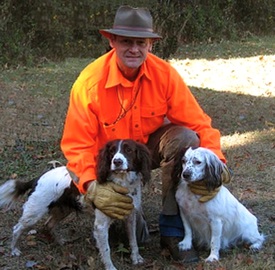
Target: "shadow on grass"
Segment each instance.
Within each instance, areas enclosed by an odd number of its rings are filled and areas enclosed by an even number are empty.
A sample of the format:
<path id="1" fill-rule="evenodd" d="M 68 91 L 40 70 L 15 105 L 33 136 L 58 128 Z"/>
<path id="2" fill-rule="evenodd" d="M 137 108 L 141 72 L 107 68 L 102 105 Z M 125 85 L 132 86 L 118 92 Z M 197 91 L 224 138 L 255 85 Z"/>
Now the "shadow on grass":
<path id="1" fill-rule="evenodd" d="M 213 126 L 221 131 L 222 136 L 245 133 L 252 131 L 268 129 L 275 126 L 275 97 L 263 97 L 232 93 L 230 92 L 216 91 L 209 89 L 190 87 L 193 93 L 204 110 L 211 117 L 213 122 Z M 53 159 L 58 159 L 64 162 L 64 158 L 60 150 L 59 140 L 54 141 L 43 138 L 43 141 L 31 141 L 31 134 L 36 134 L 34 125 L 32 133 L 30 129 L 30 141 L 17 140 L 15 146 L 7 146 L 1 149 L 0 164 L 3 172 L 0 178 L 7 179 L 13 172 L 23 177 L 27 175 L 31 175 L 46 165 L 47 162 Z"/>
<path id="2" fill-rule="evenodd" d="M 206 88 L 189 87 L 204 110 L 212 119 L 212 123 L 214 127 L 220 130 L 223 136 L 227 135 L 231 135 L 235 133 L 245 133 L 250 131 L 261 130 L 271 127 L 275 127 L 275 97 L 265 97 L 248 95 L 223 91 L 217 91 Z"/>

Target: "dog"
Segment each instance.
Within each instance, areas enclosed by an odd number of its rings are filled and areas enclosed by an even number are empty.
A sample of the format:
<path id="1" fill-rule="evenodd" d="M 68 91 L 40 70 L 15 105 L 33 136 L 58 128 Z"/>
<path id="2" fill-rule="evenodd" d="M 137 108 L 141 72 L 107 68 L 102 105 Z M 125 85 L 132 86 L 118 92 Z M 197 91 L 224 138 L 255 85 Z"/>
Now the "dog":
<path id="1" fill-rule="evenodd" d="M 80 212 L 83 206 L 82 197 L 72 180 L 65 166 L 62 166 L 58 161 L 54 161 L 49 163 L 49 168 L 42 175 L 27 182 L 11 179 L 0 186 L 0 208 L 11 209 L 15 204 L 19 198 L 29 191 L 28 198 L 23 207 L 23 213 L 18 222 L 13 228 L 11 247 L 11 254 L 14 256 L 20 256 L 21 252 L 17 245 L 19 239 L 22 233 L 36 224 L 47 213 L 50 215 L 45 224 L 51 234 L 58 243 L 63 244 L 65 240 L 56 235 L 55 232 L 56 225 L 73 211 Z"/>
<path id="2" fill-rule="evenodd" d="M 145 262 L 139 252 L 136 232 L 137 228 L 137 219 L 142 217 L 141 196 L 142 190 L 141 192 L 142 185 L 149 181 L 151 174 L 151 165 L 150 154 L 146 146 L 129 139 L 123 140 L 113 140 L 106 144 L 99 152 L 97 163 L 97 180 L 100 185 L 110 181 L 129 189 L 129 195 L 133 200 L 134 208 L 130 215 L 125 218 L 127 232 L 131 249 L 131 256 L 132 264 L 136 265 Z M 108 232 L 111 224 L 114 220 L 97 209 L 95 209 L 94 237 L 95 237 L 97 247 L 101 256 L 101 259 L 106 269 L 110 270 L 114 270 L 116 269 L 112 262 L 111 258 L 109 242 L 109 236 Z"/>
<path id="3" fill-rule="evenodd" d="M 198 148 L 189 148 L 184 150 L 177 155 L 172 175 L 177 182 L 176 193 L 176 198 L 179 208 L 181 217 L 184 225 L 185 235 L 183 239 L 179 244 L 179 250 L 186 250 L 191 249 L 194 236 L 194 242 L 199 247 L 206 247 L 211 250 L 209 256 L 204 260 L 210 262 L 219 260 L 219 250 L 223 249 L 241 244 L 248 244 L 251 250 L 260 250 L 264 241 L 264 236 L 258 232 L 257 218 L 246 209 L 230 192 L 226 187 L 222 185 L 222 174 L 226 168 L 223 162 L 210 150 L 205 148 L 200 147 Z M 214 192 L 214 197 L 204 202 L 200 201 L 201 195 L 198 195 L 191 191 L 191 186 L 197 185 L 204 184 L 205 188 L 210 194 Z"/>

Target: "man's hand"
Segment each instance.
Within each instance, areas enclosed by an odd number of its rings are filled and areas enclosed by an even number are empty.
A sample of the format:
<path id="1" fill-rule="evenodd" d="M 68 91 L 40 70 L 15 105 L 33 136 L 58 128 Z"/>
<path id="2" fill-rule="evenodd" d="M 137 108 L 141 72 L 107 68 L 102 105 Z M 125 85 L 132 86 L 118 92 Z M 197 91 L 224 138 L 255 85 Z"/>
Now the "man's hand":
<path id="1" fill-rule="evenodd" d="M 132 198 L 126 195 L 129 192 L 127 188 L 117 185 L 111 182 L 108 182 L 104 184 L 100 184 L 95 180 L 89 185 L 85 198 L 86 202 L 94 203 L 95 207 L 111 218 L 119 219 L 123 219 L 127 215 L 129 215 L 134 207 L 132 203 Z"/>

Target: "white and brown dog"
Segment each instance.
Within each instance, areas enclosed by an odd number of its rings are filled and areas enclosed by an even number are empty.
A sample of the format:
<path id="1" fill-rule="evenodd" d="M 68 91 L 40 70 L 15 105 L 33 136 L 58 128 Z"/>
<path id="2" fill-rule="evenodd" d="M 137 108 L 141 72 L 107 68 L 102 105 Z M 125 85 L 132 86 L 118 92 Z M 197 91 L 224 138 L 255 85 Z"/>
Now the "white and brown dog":
<path id="1" fill-rule="evenodd" d="M 225 166 L 213 152 L 205 148 L 200 147 L 195 149 L 190 148 L 185 152 L 178 154 L 178 160 L 175 160 L 175 167 L 173 173 L 173 177 L 178 179 L 178 183 L 176 193 L 176 199 L 179 206 L 181 217 L 184 225 L 185 233 L 184 239 L 179 244 L 180 250 L 187 250 L 191 248 L 193 239 L 198 246 L 205 246 L 211 250 L 210 254 L 205 260 L 211 262 L 215 260 L 219 260 L 219 250 L 242 243 L 247 243 L 253 251 L 261 248 L 264 240 L 264 236 L 258 232 L 257 218 L 246 209 L 230 192 L 227 188 L 222 185 L 222 174 L 225 170 Z M 199 200 L 203 197 L 191 191 L 193 187 L 203 188 L 201 183 L 205 184 L 205 189 L 214 194 L 211 199 L 204 202 Z"/>
<path id="2" fill-rule="evenodd" d="M 23 207 L 23 213 L 18 222 L 13 228 L 11 247 L 11 254 L 14 256 L 18 256 L 22 253 L 17 246 L 18 240 L 22 233 L 28 229 L 32 228 L 45 214 L 49 214 L 49 217 L 46 222 L 46 226 L 56 241 L 62 244 L 65 240 L 54 233 L 57 224 L 66 217 L 73 211 L 81 211 L 82 207 L 82 197 L 77 188 L 72 181 L 67 169 L 58 162 L 50 162 L 50 167 L 47 172 L 43 173 L 41 176 L 26 182 L 12 179 L 7 181 L 2 185 L 0 187 L 0 208 L 11 209 L 21 196 L 29 191 L 28 198 Z"/>
<path id="3" fill-rule="evenodd" d="M 50 214 L 46 224 L 48 228 L 56 240 L 62 244 L 63 240 L 54 233 L 54 229 L 58 223 L 73 211 L 80 211 L 85 205 L 83 202 L 83 195 L 80 194 L 71 177 L 66 167 L 57 163 L 52 164 L 51 168 L 39 177 L 27 182 L 12 179 L 5 182 L 0 188 L 0 208 L 10 209 L 20 197 L 29 191 L 28 198 L 23 207 L 23 213 L 17 224 L 13 228 L 13 232 L 11 246 L 11 251 L 12 255 L 20 256 L 21 252 L 17 246 L 18 240 L 22 233 L 36 224 L 44 215 Z M 143 259 L 139 254 L 137 242 L 137 233 L 140 239 L 145 239 L 148 235 L 148 229 L 143 216 L 141 204 L 141 189 L 142 183 L 146 183 L 150 179 L 151 167 L 150 153 L 145 146 L 132 140 L 113 140 L 106 144 L 99 152 L 97 166 L 97 180 L 99 184 L 103 184 L 107 181 L 112 181 L 117 184 L 129 188 L 129 196 L 133 198 L 134 209 L 130 215 L 126 218 L 127 231 L 132 252 L 131 257 L 133 264 L 143 263 Z M 104 214 L 100 210 L 95 209 L 94 235 L 104 264 L 107 269 L 115 269 L 112 263 L 108 238 L 108 230 L 113 220 Z M 145 223 L 140 230 L 136 226 L 137 221 Z"/>
<path id="4" fill-rule="evenodd" d="M 114 140 L 106 144 L 99 152 L 97 164 L 97 180 L 100 185 L 110 181 L 129 189 L 129 195 L 133 200 L 134 208 L 130 215 L 125 218 L 127 232 L 131 249 L 131 260 L 134 265 L 143 263 L 143 259 L 139 253 L 139 250 L 137 242 L 137 219 L 142 218 L 141 193 L 142 182 L 144 184 L 149 181 L 151 174 L 150 155 L 148 150 L 145 145 L 136 142 L 132 140 Z M 116 269 L 112 262 L 111 258 L 109 242 L 109 227 L 114 220 L 97 209 L 95 209 L 94 235 L 105 269 L 112 270 Z"/>

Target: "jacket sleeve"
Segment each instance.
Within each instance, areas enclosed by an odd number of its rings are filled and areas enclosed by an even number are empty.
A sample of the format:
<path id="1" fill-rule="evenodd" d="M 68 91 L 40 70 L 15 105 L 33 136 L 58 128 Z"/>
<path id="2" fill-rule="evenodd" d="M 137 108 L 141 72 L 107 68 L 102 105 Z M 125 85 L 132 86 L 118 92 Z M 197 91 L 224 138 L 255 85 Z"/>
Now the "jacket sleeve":
<path id="1" fill-rule="evenodd" d="M 212 121 L 210 117 L 204 112 L 187 86 L 180 75 L 172 68 L 171 73 L 169 86 L 168 93 L 169 98 L 168 105 L 168 112 L 167 116 L 170 121 L 176 124 L 182 125 L 195 131 L 198 135 L 200 139 L 200 146 L 207 148 L 211 150 L 226 164 L 226 160 L 221 150 L 220 139 L 221 136 L 219 130 L 212 127 Z"/>
<path id="2" fill-rule="evenodd" d="M 84 193 L 86 192 L 85 183 L 90 181 L 96 179 L 95 170 L 95 155 L 98 151 L 97 143 L 95 139 L 98 132 L 98 125 L 95 116 L 89 108 L 89 99 L 88 95 L 89 93 L 83 84 L 77 80 L 73 86 L 70 97 L 70 101 L 65 122 L 62 140 L 61 141 L 61 148 L 68 162 L 66 167 L 75 174 L 79 180 L 78 185 L 80 192 Z"/>

